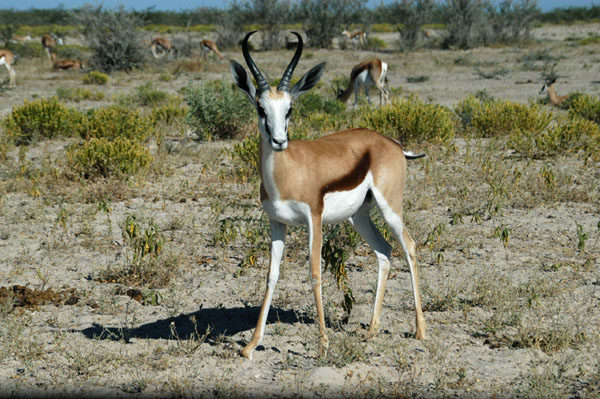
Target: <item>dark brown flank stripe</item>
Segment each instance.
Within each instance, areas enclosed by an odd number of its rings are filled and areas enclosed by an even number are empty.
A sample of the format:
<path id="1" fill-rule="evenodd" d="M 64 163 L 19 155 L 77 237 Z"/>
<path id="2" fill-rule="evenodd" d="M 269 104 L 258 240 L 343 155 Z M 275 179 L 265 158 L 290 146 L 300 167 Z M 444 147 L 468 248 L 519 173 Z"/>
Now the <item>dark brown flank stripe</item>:
<path id="1" fill-rule="evenodd" d="M 348 191 L 358 186 L 365 178 L 371 167 L 371 159 L 370 152 L 367 150 L 355 167 L 347 174 L 339 179 L 329 183 L 322 187 L 320 193 L 320 197 L 318 205 L 318 209 L 312 210 L 318 214 L 322 214 L 324 203 L 324 198 L 327 193 L 341 191 Z"/>

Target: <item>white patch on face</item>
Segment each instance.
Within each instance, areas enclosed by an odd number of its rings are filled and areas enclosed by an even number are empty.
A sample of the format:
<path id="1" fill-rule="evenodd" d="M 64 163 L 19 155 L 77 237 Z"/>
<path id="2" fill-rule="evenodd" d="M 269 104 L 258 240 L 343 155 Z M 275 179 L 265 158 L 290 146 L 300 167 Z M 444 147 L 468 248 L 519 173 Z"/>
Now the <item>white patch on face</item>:
<path id="1" fill-rule="evenodd" d="M 0 58 L 0 65 L 4 65 L 5 63 L 5 57 L 3 56 L 1 57 Z"/>
<path id="2" fill-rule="evenodd" d="M 364 202 L 366 196 L 369 189 L 373 187 L 373 177 L 370 171 L 369 171 L 362 182 L 356 187 L 347 191 L 339 191 L 327 193 L 324 198 L 324 206 L 322 216 L 323 224 L 328 224 L 339 223 L 353 216 Z"/>
<path id="3" fill-rule="evenodd" d="M 269 140 L 272 147 L 276 150 L 283 150 L 287 148 L 288 140 L 287 130 L 288 126 L 288 119 L 287 114 L 291 107 L 291 96 L 285 91 L 279 98 L 274 98 L 270 92 L 264 92 L 258 100 L 258 105 L 263 109 L 266 117 L 262 118 L 259 114 L 259 128 L 264 137 Z"/>

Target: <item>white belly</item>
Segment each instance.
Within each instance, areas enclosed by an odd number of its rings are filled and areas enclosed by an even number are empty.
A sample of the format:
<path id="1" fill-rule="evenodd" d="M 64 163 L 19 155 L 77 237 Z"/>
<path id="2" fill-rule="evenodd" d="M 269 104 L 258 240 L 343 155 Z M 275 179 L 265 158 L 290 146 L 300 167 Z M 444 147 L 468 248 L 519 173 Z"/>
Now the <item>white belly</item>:
<path id="1" fill-rule="evenodd" d="M 369 172 L 363 182 L 352 190 L 331 192 L 326 194 L 324 200 L 324 205 L 322 213 L 322 224 L 331 224 L 343 222 L 355 214 L 364 202 L 368 191 L 372 188 L 373 182 L 371 173 Z M 272 219 L 288 225 L 306 225 L 310 219 L 310 208 L 308 204 L 302 202 L 290 200 L 267 200 L 262 203 L 264 209 L 268 216 Z"/>
<path id="2" fill-rule="evenodd" d="M 262 202 L 262 205 L 269 218 L 288 225 L 306 225 L 310 219 L 310 207 L 306 203 L 290 200 L 285 201 L 277 200 L 274 201 L 268 200 Z"/>

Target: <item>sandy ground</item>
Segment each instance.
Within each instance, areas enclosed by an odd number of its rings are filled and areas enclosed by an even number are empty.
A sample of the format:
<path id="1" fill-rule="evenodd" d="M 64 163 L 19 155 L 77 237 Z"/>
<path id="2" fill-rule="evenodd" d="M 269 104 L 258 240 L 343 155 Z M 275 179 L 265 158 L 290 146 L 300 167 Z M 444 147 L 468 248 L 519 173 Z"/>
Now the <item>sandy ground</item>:
<path id="1" fill-rule="evenodd" d="M 237 354 L 252 335 L 265 287 L 268 255 L 258 248 L 268 241 L 268 225 L 259 204 L 257 183 L 243 183 L 231 178 L 234 165 L 226 153 L 232 142 L 197 143 L 184 133 L 166 131 L 169 151 L 160 164 L 164 171 L 125 181 L 74 183 L 50 178 L 52 168 L 60 166 L 67 140 L 50 140 L 32 144 L 24 154 L 26 173 L 9 160 L 1 165 L 0 225 L 0 304 L 0 392 L 7 395 L 148 397 L 155 396 L 243 397 L 254 396 L 317 397 L 596 397 L 600 395 L 600 230 L 599 195 L 600 165 L 570 155 L 534 161 L 520 158 L 489 141 L 457 138 L 452 148 L 414 144 L 429 153 L 426 159 L 409 163 L 405 222 L 418 244 L 418 255 L 428 339 L 414 340 L 414 310 L 408 268 L 396 248 L 386 294 L 380 333 L 371 343 L 360 340 L 368 326 L 376 283 L 375 259 L 366 244 L 360 244 L 348 260 L 349 280 L 357 302 L 347 323 L 342 323 L 341 295 L 330 272 L 324 273 L 324 299 L 329 326 L 330 352 L 327 358 L 317 357 L 318 330 L 306 259 L 307 236 L 303 228 L 291 229 L 265 336 L 251 362 Z M 535 30 L 536 43 L 521 47 L 479 48 L 467 51 L 370 52 L 347 50 L 307 50 L 297 70 L 301 73 L 322 60 L 328 61 L 322 92 L 329 93 L 333 79 L 347 73 L 356 62 L 377 55 L 390 64 L 389 84 L 397 95 L 417 94 L 422 98 L 448 107 L 484 89 L 492 97 L 524 103 L 537 100 L 544 62 L 557 62 L 559 94 L 577 92 L 599 95 L 599 45 L 576 46 L 571 39 L 599 32 L 600 24 L 544 27 Z M 101 277 L 128 264 L 132 252 L 122 230 L 127 216 L 136 213 L 143 226 L 152 219 L 166 238 L 162 260 L 172 278 L 165 286 L 116 283 Z M 221 78 L 230 79 L 228 62 L 216 62 L 209 73 L 185 73 L 166 83 L 156 78 L 175 67 L 175 61 L 130 74 L 115 73 L 105 88 L 106 100 L 68 104 L 83 109 L 101 106 L 151 80 L 156 88 L 177 95 L 184 86 Z M 51 72 L 41 61 L 22 59 L 17 66 L 18 87 L 0 94 L 0 117 L 4 117 L 25 100 L 54 95 L 58 87 L 80 86 L 80 74 Z M 290 54 L 284 51 L 260 53 L 260 65 L 269 76 L 279 74 Z M 506 68 L 506 73 L 495 79 L 482 79 L 476 69 L 489 72 Z M 254 266 L 243 261 L 255 248 L 258 256 Z M 584 249 L 579 248 L 578 224 L 586 235 Z M 427 76 L 424 82 L 408 83 L 409 77 Z M 394 47 L 394 35 L 385 35 L 389 48 Z M 504 190 L 494 195 L 493 183 L 500 183 Z M 241 54 L 227 52 L 226 56 L 242 61 Z M 237 228 L 224 229 L 228 217 Z"/>

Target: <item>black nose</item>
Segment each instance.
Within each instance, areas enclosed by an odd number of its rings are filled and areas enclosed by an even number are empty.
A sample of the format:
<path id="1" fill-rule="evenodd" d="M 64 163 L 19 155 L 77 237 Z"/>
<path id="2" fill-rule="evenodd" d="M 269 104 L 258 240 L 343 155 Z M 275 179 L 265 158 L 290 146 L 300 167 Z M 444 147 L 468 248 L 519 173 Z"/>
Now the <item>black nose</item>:
<path id="1" fill-rule="evenodd" d="M 275 140 L 277 139 L 272 138 L 273 143 L 281 146 L 282 145 L 285 143 L 285 140 L 281 141 Z"/>

